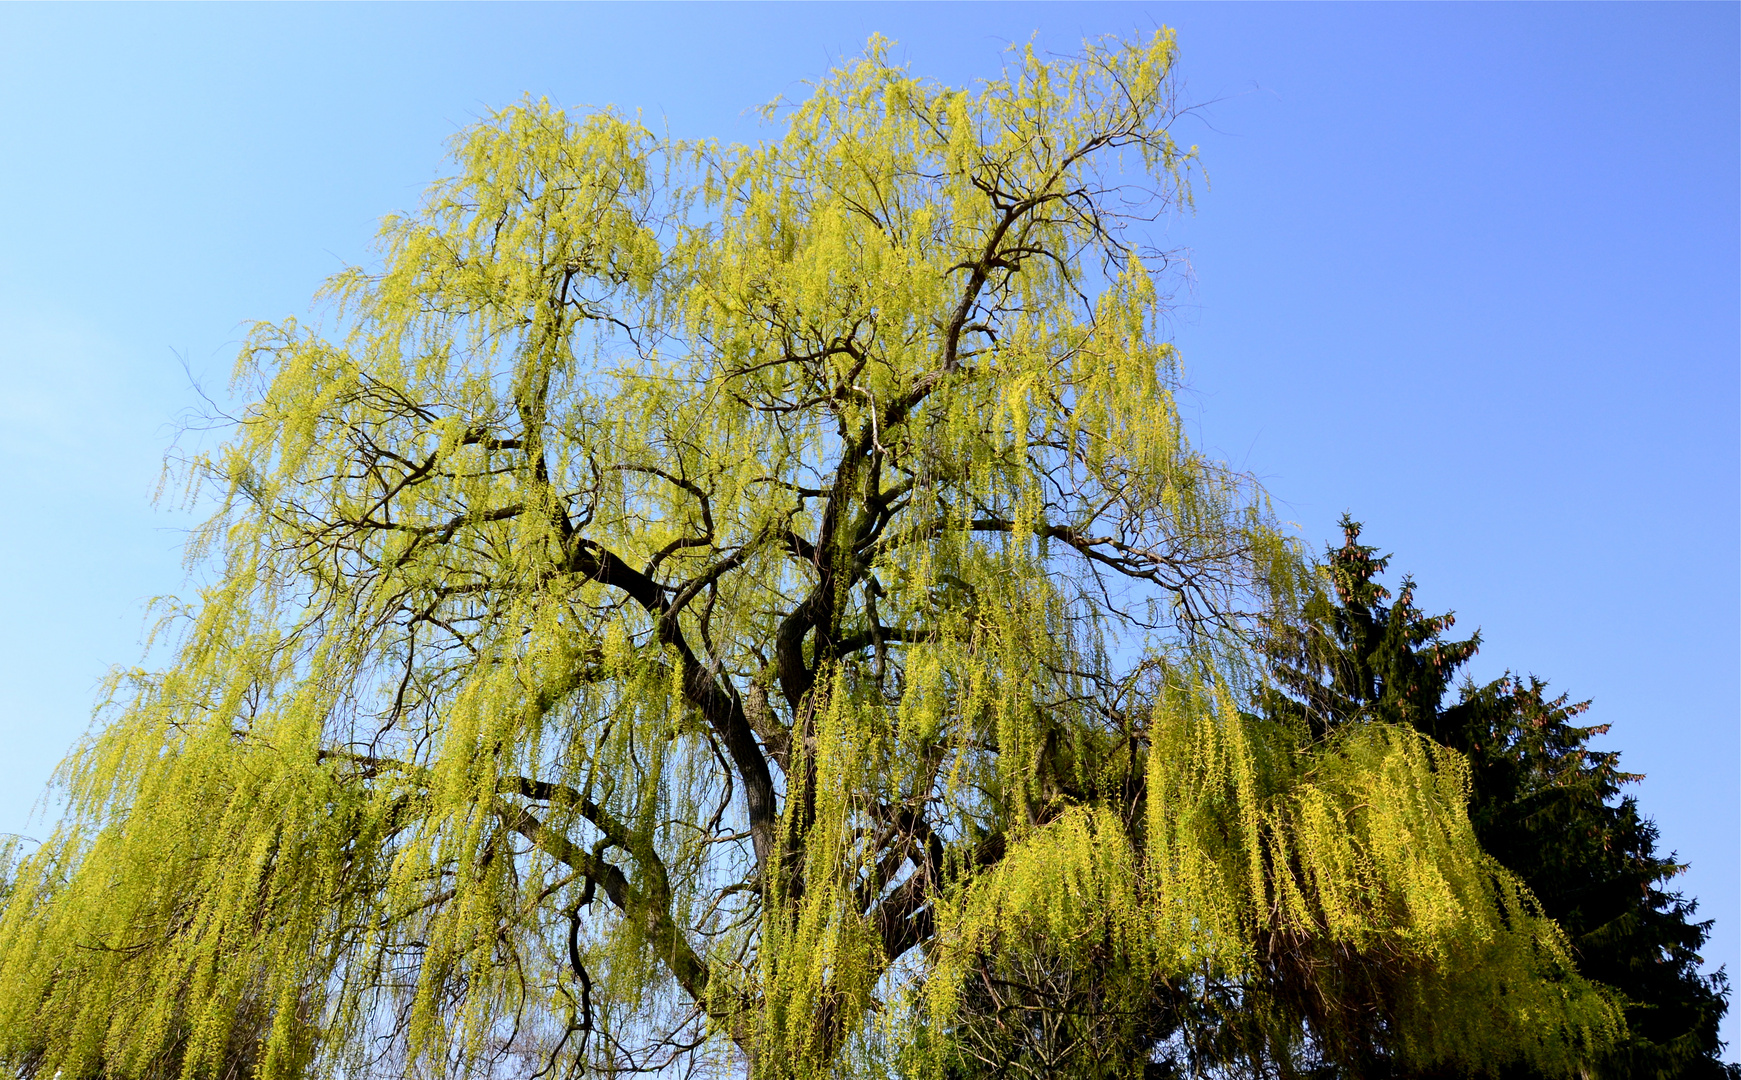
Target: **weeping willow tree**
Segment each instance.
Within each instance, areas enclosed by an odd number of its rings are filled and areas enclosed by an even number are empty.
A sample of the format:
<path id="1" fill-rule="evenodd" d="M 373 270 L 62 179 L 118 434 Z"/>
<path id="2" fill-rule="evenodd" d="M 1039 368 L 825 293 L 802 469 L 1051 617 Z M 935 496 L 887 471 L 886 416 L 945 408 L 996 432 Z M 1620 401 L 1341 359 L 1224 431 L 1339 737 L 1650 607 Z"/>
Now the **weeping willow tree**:
<path id="1" fill-rule="evenodd" d="M 1324 737 L 1251 718 L 1253 633 L 1295 602 L 1309 570 L 1280 535 L 1255 484 L 1191 449 L 1172 398 L 1177 369 L 1141 224 L 1187 203 L 1191 153 L 1175 144 L 1172 36 L 1091 46 L 1070 62 L 1015 53 L 1003 77 L 967 91 L 927 83 L 888 63 L 882 42 L 770 118 L 777 136 L 752 147 L 670 141 L 623 114 L 522 103 L 467 130 L 420 213 L 384 222 L 380 265 L 332 281 L 329 324 L 258 326 L 238 367 L 246 408 L 224 448 L 195 460 L 189 476 L 221 506 L 189 549 L 209 585 L 172 620 L 173 662 L 117 677 L 105 718 L 60 774 L 69 810 L 48 841 L 10 864 L 0 925 L 0 1059 L 24 1077 L 565 1076 L 693 1069 L 758 1076 L 963 1075 L 985 1068 L 1092 1077 L 1273 1060 L 1275 1032 L 1300 1032 L 1336 1053 L 1342 1015 L 1370 1007 L 1336 972 L 1383 972 L 1399 1060 L 1464 1069 L 1517 1058 L 1563 1073 L 1619 1029 L 1614 1002 L 1572 971 L 1561 935 L 1472 839 L 1462 760 L 1408 732 L 1374 723 Z M 1282 983 L 1316 1022 L 1264 1022 Z"/>

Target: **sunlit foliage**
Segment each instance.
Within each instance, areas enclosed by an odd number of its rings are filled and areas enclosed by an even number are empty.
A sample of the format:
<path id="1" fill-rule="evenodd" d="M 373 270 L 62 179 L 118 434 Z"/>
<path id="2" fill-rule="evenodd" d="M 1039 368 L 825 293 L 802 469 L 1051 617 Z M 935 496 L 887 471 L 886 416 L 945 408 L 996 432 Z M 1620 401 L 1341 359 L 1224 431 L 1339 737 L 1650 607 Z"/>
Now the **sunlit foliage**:
<path id="1" fill-rule="evenodd" d="M 1147 223 L 1186 204 L 1192 153 L 1172 140 L 1174 42 L 1165 32 L 1145 43 L 1092 45 L 1068 62 L 1016 51 L 1003 77 L 967 91 L 932 85 L 889 63 L 882 41 L 770 118 L 772 138 L 748 148 L 662 139 L 630 115 L 522 103 L 469 129 L 421 212 L 384 223 L 381 264 L 332 281 L 330 326 L 260 325 L 239 364 L 246 407 L 229 442 L 190 471 L 221 506 L 189 550 L 211 583 L 172 623 L 176 653 L 164 671 L 118 676 L 104 722 L 63 768 L 69 813 L 48 841 L 15 866 L 0 928 L 0 1056 L 28 1076 L 563 1076 L 691 1067 L 767 1077 L 963 1073 L 985 1063 L 1087 1076 L 1139 1073 L 1158 1038 L 1208 1068 L 1207 1018 L 1264 1017 L 1262 986 L 1207 1000 L 1259 971 L 1259 956 L 1332 956 L 1390 973 L 1404 993 L 1402 1054 L 1472 1067 L 1519 1057 L 1563 1073 L 1619 1027 L 1610 1000 L 1572 973 L 1560 934 L 1472 839 L 1462 759 L 1403 729 L 1367 724 L 1329 737 L 1250 719 L 1255 628 L 1296 603 L 1310 571 L 1280 535 L 1256 486 L 1188 446 L 1173 398 L 1177 375 Z M 1059 1012 L 1047 984 L 1083 987 L 1092 1009 Z"/>

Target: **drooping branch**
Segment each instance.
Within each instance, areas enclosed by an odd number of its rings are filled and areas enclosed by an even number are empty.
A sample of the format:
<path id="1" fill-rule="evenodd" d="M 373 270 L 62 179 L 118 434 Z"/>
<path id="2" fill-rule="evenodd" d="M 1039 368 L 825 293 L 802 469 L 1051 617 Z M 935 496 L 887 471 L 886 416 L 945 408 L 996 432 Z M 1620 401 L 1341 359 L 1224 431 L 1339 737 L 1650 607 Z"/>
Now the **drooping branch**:
<path id="1" fill-rule="evenodd" d="M 773 851 L 778 818 L 778 806 L 772 776 L 736 689 L 722 683 L 697 659 L 668 603 L 660 585 L 599 544 L 580 537 L 574 538 L 566 567 L 572 572 L 625 593 L 655 619 L 655 638 L 675 652 L 680 668 L 681 683 L 686 699 L 700 712 L 724 745 L 744 785 L 753 848 L 759 866 L 766 867 Z"/>
<path id="2" fill-rule="evenodd" d="M 619 867 L 577 845 L 560 831 L 547 827 L 528 809 L 498 801 L 492 809 L 505 826 L 536 845 L 539 850 L 602 885 L 611 903 L 628 918 L 637 922 L 678 984 L 697 1003 L 705 1002 L 710 972 L 669 913 L 669 897 L 651 896 L 634 886 Z"/>

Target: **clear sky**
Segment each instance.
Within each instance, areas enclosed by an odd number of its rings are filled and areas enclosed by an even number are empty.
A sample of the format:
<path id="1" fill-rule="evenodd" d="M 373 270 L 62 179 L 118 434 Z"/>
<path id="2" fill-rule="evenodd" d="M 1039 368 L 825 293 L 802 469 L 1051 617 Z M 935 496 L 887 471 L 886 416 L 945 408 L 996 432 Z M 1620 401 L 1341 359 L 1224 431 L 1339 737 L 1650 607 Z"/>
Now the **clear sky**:
<path id="1" fill-rule="evenodd" d="M 42 831 L 26 817 L 56 762 L 85 729 L 99 678 L 109 665 L 138 663 L 146 600 L 187 588 L 177 553 L 186 518 L 150 506 L 176 416 L 197 402 L 181 363 L 220 392 L 247 321 L 303 315 L 324 276 L 365 259 L 378 216 L 411 207 L 442 168 L 443 141 L 480 114 L 526 95 L 641 110 L 679 135 L 757 138 L 747 107 L 788 94 L 881 31 L 917 72 L 956 83 L 992 72 L 1011 41 L 1068 53 L 1086 35 L 1177 28 L 1187 96 L 1204 107 L 1178 125 L 1181 141 L 1198 144 L 1210 182 L 1194 216 L 1169 225 L 1193 269 L 1173 312 L 1200 444 L 1263 477 L 1284 515 L 1319 547 L 1347 509 L 1419 584 L 1419 601 L 1485 636 L 1476 676 L 1532 671 L 1593 706 L 1627 768 L 1647 774 L 1636 795 L 1691 870 L 1680 882 L 1718 924 L 1707 958 L 1739 975 L 1738 634 L 1738 115 L 1741 8 L 1735 4 L 1285 6 L 1136 4 L 823 6 L 0 6 L 0 507 L 0 831 Z"/>

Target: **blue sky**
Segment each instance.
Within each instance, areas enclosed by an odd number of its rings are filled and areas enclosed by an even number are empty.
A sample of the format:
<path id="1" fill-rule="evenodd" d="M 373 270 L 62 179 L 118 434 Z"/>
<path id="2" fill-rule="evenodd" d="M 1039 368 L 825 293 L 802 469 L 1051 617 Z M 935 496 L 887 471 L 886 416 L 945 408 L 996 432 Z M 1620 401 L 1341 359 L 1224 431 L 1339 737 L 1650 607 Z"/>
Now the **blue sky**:
<path id="1" fill-rule="evenodd" d="M 176 416 L 197 402 L 181 363 L 219 390 L 248 320 L 303 315 L 324 276 L 366 258 L 377 218 L 412 206 L 441 169 L 443 141 L 480 114 L 530 93 L 561 103 L 637 107 L 679 135 L 757 138 L 749 107 L 788 94 L 881 31 L 918 72 L 955 83 L 992 72 L 1011 41 L 1068 52 L 1086 35 L 1177 28 L 1187 97 L 1204 105 L 1176 130 L 1200 149 L 1209 180 L 1195 215 L 1168 225 L 1192 266 L 1172 315 L 1191 386 L 1187 402 L 1200 444 L 1264 478 L 1282 513 L 1319 547 L 1347 509 L 1419 584 L 1419 601 L 1485 636 L 1476 675 L 1531 671 L 1593 705 L 1625 767 L 1648 774 L 1637 797 L 1691 869 L 1681 882 L 1718 926 L 1706 958 L 1738 973 L 1738 558 L 1738 27 L 1737 4 L 1288 6 L 1135 4 L 860 6 L 0 6 L 0 375 L 0 500 L 10 524 L 0 535 L 0 831 L 41 831 L 25 819 L 55 763 L 85 728 L 97 683 L 109 664 L 138 662 L 146 600 L 186 588 L 178 550 L 186 518 L 150 506 Z"/>

